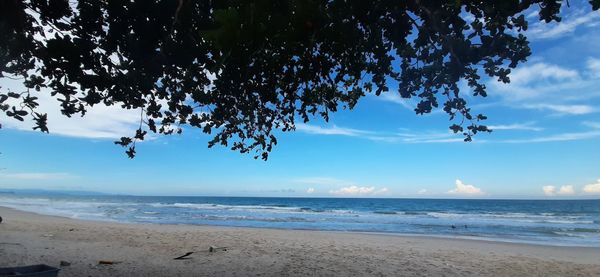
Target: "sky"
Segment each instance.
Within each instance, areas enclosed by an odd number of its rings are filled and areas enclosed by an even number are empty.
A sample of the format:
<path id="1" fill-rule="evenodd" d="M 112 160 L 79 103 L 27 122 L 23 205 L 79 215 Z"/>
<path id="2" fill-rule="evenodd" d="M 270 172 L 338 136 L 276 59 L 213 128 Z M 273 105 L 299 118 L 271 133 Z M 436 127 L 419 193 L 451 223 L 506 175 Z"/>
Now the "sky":
<path id="1" fill-rule="evenodd" d="M 563 7 L 561 23 L 540 24 L 534 9 L 527 13 L 531 28 L 526 33 L 531 43 L 533 55 L 510 74 L 511 84 L 503 84 L 491 79 L 485 80 L 489 96 L 485 98 L 466 96 L 475 114 L 482 113 L 488 116 L 487 124 L 495 131 L 490 134 L 478 134 L 471 143 L 464 143 L 461 135 L 452 134 L 447 127 L 451 124 L 446 114 L 438 110 L 428 115 L 416 116 L 413 111 L 415 102 L 402 100 L 395 90 L 380 96 L 368 95 L 351 111 L 341 111 L 332 115 L 329 122 L 317 119 L 305 124 L 298 124 L 295 133 L 278 133 L 278 143 L 266 162 L 222 147 L 206 148 L 210 136 L 188 128 L 181 136 L 154 137 L 137 145 L 137 158 L 129 160 L 122 149 L 112 143 L 117 137 L 133 134 L 139 119 L 139 111 L 96 106 L 83 118 L 67 118 L 61 115 L 56 101 L 45 94 L 40 95 L 41 110 L 49 114 L 50 135 L 31 130 L 32 122 L 17 122 L 0 115 L 0 189 L 84 190 L 123 194 L 149 195 L 256 196 L 296 197 L 399 197 L 422 198 L 531 198 L 539 199 L 600 198 L 600 11 L 593 12 L 585 1 L 571 1 L 571 7 Z M 2 87 L 17 88 L 19 83 L 0 78 Z M 468 87 L 462 83 L 462 91 L 468 94 Z"/>

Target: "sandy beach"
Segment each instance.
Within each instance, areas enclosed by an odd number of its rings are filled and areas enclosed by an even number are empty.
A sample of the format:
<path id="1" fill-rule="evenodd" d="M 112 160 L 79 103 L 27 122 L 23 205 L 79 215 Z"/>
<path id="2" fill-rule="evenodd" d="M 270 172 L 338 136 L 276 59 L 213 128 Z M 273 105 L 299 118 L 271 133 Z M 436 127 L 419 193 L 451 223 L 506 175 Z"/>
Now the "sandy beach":
<path id="1" fill-rule="evenodd" d="M 600 248 L 546 246 L 458 239 L 334 232 L 306 231 L 200 226 L 132 224 L 87 221 L 28 213 L 0 207 L 0 215 L 5 219 L 0 225 L 0 267 L 43 263 L 58 267 L 61 261 L 69 262 L 70 266 L 63 266 L 59 276 L 483 276 L 600 276 Z M 208 252 L 209 246 L 226 247 L 227 251 Z M 172 259 L 188 252 L 195 252 L 187 259 L 179 260 Z M 113 265 L 99 265 L 100 260 L 113 261 Z"/>

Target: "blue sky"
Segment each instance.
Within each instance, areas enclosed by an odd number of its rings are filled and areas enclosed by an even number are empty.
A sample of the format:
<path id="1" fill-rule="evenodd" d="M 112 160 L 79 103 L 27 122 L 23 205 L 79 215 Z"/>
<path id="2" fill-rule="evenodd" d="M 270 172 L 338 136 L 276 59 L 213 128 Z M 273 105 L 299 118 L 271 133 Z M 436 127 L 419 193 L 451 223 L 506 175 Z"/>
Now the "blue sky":
<path id="1" fill-rule="evenodd" d="M 67 119 L 60 115 L 55 101 L 42 95 L 42 110 L 49 113 L 50 135 L 31 131 L 31 122 L 21 123 L 7 120 L 0 116 L 3 128 L 0 132 L 0 188 L 30 188 L 87 190 L 144 195 L 208 195 L 317 197 L 536 198 L 600 198 L 600 12 L 591 12 L 589 5 L 578 1 L 562 11 L 562 23 L 540 24 L 533 12 L 527 15 L 530 20 L 529 36 L 533 52 L 529 60 L 511 74 L 511 84 L 505 85 L 487 79 L 489 97 L 482 99 L 467 96 L 475 111 L 486 114 L 494 133 L 477 135 L 473 143 L 464 143 L 461 136 L 450 134 L 448 117 L 442 112 L 436 111 L 429 115 L 416 116 L 412 110 L 414 102 L 401 100 L 394 90 L 380 97 L 368 96 L 361 100 L 354 111 L 342 111 L 333 115 L 329 123 L 318 120 L 298 125 L 297 132 L 278 135 L 278 144 L 266 162 L 219 147 L 208 149 L 206 145 L 210 137 L 189 129 L 182 136 L 160 137 L 138 144 L 138 156 L 130 161 L 113 142 L 116 137 L 133 134 L 139 112 L 103 107 L 94 108 L 86 117 Z M 0 78 L 3 87 L 17 88 L 17 83 Z"/>

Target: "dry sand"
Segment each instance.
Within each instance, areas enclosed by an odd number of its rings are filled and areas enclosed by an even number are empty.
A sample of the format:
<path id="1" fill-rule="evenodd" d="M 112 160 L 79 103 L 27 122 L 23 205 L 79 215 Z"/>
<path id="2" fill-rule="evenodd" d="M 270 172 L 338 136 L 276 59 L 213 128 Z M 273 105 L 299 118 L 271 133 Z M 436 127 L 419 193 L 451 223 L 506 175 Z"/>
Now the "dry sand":
<path id="1" fill-rule="evenodd" d="M 600 248 L 572 247 L 560 247 L 454 239 L 334 232 L 282 230 L 204 226 L 129 224 L 86 221 L 28 213 L 0 207 L 0 214 L 5 220 L 0 225 L 0 267 L 44 263 L 58 267 L 61 260 L 68 261 L 72 265 L 63 267 L 59 276 L 483 276 L 600 276 Z M 208 252 L 209 246 L 227 246 L 227 251 Z M 172 260 L 190 251 L 196 252 L 185 260 Z M 100 259 L 119 262 L 113 265 L 98 265 Z"/>

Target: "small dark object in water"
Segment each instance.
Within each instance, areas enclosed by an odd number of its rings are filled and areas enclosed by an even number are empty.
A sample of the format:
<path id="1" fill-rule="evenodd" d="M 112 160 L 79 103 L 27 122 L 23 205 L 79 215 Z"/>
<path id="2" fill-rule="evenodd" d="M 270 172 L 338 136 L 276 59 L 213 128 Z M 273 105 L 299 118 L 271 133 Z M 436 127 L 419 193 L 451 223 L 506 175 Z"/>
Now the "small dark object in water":
<path id="1" fill-rule="evenodd" d="M 64 261 L 60 261 L 60 265 L 61 267 L 66 266 L 70 266 L 71 264 L 70 262 Z"/>
<path id="2" fill-rule="evenodd" d="M 467 228 L 469 227 L 466 225 L 464 225 L 465 230 Z"/>
<path id="3" fill-rule="evenodd" d="M 43 264 L 36 265 L 27 266 L 19 267 L 14 267 L 0 268 L 0 276 L 10 276 L 33 277 L 57 277 L 60 269 L 56 268 Z"/>
<path id="4" fill-rule="evenodd" d="M 456 226 L 455 225 L 451 225 L 452 230 L 453 229 L 456 229 Z"/>
<path id="5" fill-rule="evenodd" d="M 187 253 L 181 256 L 174 258 L 174 260 L 175 260 L 190 259 L 185 257 L 187 257 L 194 253 L 195 252 L 187 252 Z"/>
<path id="6" fill-rule="evenodd" d="M 0 223 L 2 223 L 2 219 L 3 220 L 1 216 L 0 217 Z"/>

